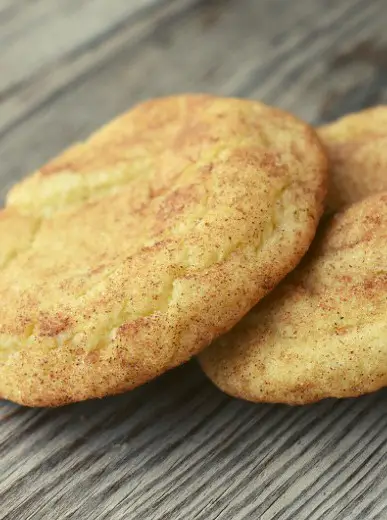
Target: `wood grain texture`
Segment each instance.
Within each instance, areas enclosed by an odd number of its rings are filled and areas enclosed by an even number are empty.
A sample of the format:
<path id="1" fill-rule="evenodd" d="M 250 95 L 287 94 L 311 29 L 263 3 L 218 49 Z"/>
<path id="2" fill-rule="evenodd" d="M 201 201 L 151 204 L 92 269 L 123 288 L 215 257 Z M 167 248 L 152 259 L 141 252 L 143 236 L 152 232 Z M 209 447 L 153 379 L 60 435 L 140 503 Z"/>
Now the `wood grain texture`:
<path id="1" fill-rule="evenodd" d="M 194 361 L 129 394 L 54 410 L 29 410 L 4 402 L 0 403 L 0 520 L 75 520 L 168 519 L 358 520 L 387 518 L 387 415 L 386 408 L 387 390 L 355 400 L 329 401 L 301 408 L 250 404 L 228 398 L 207 382 Z M 291 110 L 314 123 L 331 120 L 344 112 L 387 101 L 387 3 L 383 0 L 169 0 L 106 1 L 100 0 L 0 0 L 0 185 L 2 193 L 20 177 L 140 99 L 180 91 L 202 91 L 259 98 Z"/>

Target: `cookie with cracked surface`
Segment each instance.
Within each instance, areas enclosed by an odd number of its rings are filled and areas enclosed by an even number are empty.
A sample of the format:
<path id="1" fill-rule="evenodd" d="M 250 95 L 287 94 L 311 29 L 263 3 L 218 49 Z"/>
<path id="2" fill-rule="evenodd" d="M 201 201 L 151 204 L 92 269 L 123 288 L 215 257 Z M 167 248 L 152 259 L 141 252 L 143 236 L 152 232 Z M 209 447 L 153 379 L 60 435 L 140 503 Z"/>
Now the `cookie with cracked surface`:
<path id="1" fill-rule="evenodd" d="M 83 143 L 75 145 L 15 187 L 8 196 L 7 206 L 0 217 L 0 242 L 7 245 L 0 258 L 0 395 L 26 405 L 51 406 L 127 391 L 188 360 L 233 325 L 297 264 L 312 240 L 322 211 L 326 179 L 326 159 L 314 131 L 291 115 L 253 101 L 219 98 L 207 95 L 185 95 L 148 101 L 112 122 Z"/>
<path id="2" fill-rule="evenodd" d="M 387 385 L 387 325 L 386 312 L 387 278 L 386 262 L 387 254 L 387 192 L 369 197 L 351 206 L 322 225 L 309 251 L 298 267 L 269 295 L 252 310 L 232 331 L 221 338 L 200 355 L 200 363 L 205 372 L 216 385 L 228 394 L 251 401 L 296 404 L 304 404 L 330 397 L 352 397 L 371 392 Z"/>
<path id="3" fill-rule="evenodd" d="M 328 212 L 336 211 L 345 205 L 353 203 L 371 194 L 387 190 L 387 106 L 378 106 L 373 108 L 347 115 L 332 123 L 319 128 L 318 132 L 321 139 L 326 148 L 330 162 L 331 175 L 329 181 L 328 194 L 326 203 Z"/>

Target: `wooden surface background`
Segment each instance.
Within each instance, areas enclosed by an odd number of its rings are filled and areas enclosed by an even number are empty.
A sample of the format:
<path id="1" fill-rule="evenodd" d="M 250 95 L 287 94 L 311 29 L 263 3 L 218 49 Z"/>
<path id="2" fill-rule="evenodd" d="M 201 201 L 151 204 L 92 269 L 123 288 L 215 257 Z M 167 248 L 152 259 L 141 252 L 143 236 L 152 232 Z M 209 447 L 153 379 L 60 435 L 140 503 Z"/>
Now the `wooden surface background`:
<path id="1" fill-rule="evenodd" d="M 0 518 L 10 520 L 122 520 L 190 519 L 339 520 L 387 519 L 387 390 L 355 400 L 329 401 L 301 408 L 249 404 L 224 396 L 207 381 L 194 361 L 129 394 L 54 410 L 32 410 L 0 402 Z M 313 123 L 332 119 L 343 113 L 387 100 L 387 1 L 379 0 L 0 0 L 0 173 L 1 197 L 10 185 L 68 145 L 144 97 L 183 91 L 202 91 L 258 98 L 291 110 Z"/>

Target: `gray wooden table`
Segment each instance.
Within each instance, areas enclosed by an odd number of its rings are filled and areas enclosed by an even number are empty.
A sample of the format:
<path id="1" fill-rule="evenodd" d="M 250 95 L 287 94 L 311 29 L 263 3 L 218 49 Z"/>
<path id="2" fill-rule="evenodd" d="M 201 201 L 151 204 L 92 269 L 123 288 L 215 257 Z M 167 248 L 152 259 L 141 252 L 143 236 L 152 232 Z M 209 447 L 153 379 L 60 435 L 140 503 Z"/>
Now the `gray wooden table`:
<path id="1" fill-rule="evenodd" d="M 301 408 L 249 404 L 226 397 L 207 381 L 194 361 L 129 394 L 52 410 L 32 410 L 0 402 L 0 518 L 9 520 L 202 519 L 326 520 L 387 519 L 387 390 L 355 400 L 329 401 Z M 258 98 L 291 110 L 313 123 L 330 120 L 345 112 L 387 101 L 387 0 L 0 0 L 0 174 L 1 198 L 8 186 L 74 141 L 85 136 L 101 124 L 142 98 L 182 91 L 202 91 Z"/>

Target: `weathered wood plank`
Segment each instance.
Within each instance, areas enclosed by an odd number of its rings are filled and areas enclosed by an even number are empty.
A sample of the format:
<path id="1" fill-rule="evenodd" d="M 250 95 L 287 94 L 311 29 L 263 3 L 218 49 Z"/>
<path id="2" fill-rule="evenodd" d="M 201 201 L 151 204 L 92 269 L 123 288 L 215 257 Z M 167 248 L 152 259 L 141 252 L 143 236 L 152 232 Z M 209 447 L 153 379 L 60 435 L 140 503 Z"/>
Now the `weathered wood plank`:
<path id="1" fill-rule="evenodd" d="M 164 3 L 160 0 L 142 0 L 134 2 L 128 2 L 124 0 L 95 0 L 65 1 L 53 2 L 49 0 L 30 1 L 12 5 L 13 10 L 6 23 L 1 27 L 0 44 L 7 45 L 7 52 L 3 52 L 0 56 L 0 69 L 3 73 L 0 88 L 0 95 L 27 81 L 32 74 L 39 74 L 40 69 L 59 60 L 96 40 L 109 34 L 115 26 L 131 22 L 132 17 L 150 7 Z"/>
<path id="2" fill-rule="evenodd" d="M 233 400 L 215 390 L 193 362 L 129 394 L 96 402 L 83 403 L 57 410 L 27 410 L 8 403 L 0 403 L 0 519 L 13 520 L 77 519 L 88 520 L 155 519 L 220 520 L 252 518 L 267 520 L 341 520 L 387 518 L 386 476 L 387 413 L 384 406 L 387 390 L 355 400 L 329 401 L 301 408 L 259 405 Z M 387 100 L 386 4 L 385 0 L 299 0 L 295 3 L 284 0 L 187 0 L 134 2 L 90 0 L 52 2 L 48 0 L 0 0 L 0 186 L 4 193 L 6 187 L 75 140 L 83 138 L 102 123 L 146 97 L 181 91 L 205 91 L 260 98 L 294 111 L 313 122 L 331 119 L 346 111 Z"/>
<path id="3" fill-rule="evenodd" d="M 36 412 L 21 410 L 18 419 L 19 437 L 11 438 L 10 420 L 3 425 L 1 441 L 5 472 L 2 488 L 11 486 L 13 494 L 0 494 L 2 506 L 9 511 L 7 518 L 51 518 L 52 510 L 57 512 L 56 518 L 77 518 L 93 519 L 118 518 L 164 518 L 167 510 L 173 518 L 236 518 L 272 518 L 343 518 L 348 498 L 368 490 L 362 501 L 362 507 L 369 506 L 381 488 L 371 489 L 371 478 L 384 477 L 386 472 L 383 456 L 387 416 L 384 408 L 385 392 L 353 401 L 329 402 L 302 408 L 248 404 L 227 398 L 210 386 L 195 366 L 183 368 L 129 395 L 94 403 L 85 403 L 59 410 Z M 179 397 L 171 395 L 171 388 L 180 388 Z M 8 451 L 16 444 L 20 448 L 17 454 Z"/>
<path id="4" fill-rule="evenodd" d="M 27 117 L 39 110 L 39 108 L 57 96 L 64 90 L 69 89 L 74 82 L 79 81 L 93 69 L 103 66 L 124 44 L 131 48 L 135 46 L 141 36 L 151 33 L 154 28 L 169 16 L 182 10 L 194 2 L 191 0 L 174 0 L 161 9 L 157 8 L 146 10 L 144 4 L 142 10 L 138 9 L 127 17 L 123 17 L 115 24 L 105 26 L 103 35 L 90 32 L 88 41 L 73 47 L 71 52 L 63 53 L 53 62 L 45 62 L 40 59 L 38 70 L 36 70 L 22 82 L 0 92 L 0 136 L 5 134 L 23 121 Z M 23 43 L 23 52 L 28 52 L 28 46 Z"/>

